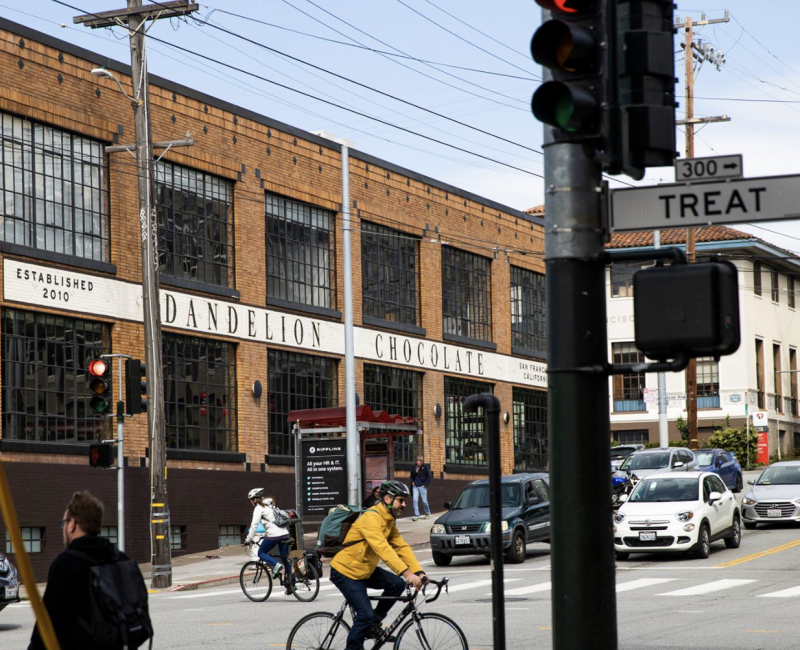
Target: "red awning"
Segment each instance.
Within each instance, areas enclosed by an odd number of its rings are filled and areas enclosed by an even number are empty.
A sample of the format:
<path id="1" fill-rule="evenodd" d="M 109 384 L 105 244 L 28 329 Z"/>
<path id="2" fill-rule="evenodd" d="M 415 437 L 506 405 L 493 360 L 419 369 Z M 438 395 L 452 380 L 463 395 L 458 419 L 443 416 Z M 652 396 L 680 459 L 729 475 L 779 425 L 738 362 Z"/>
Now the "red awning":
<path id="1" fill-rule="evenodd" d="M 301 428 L 329 428 L 346 426 L 346 407 L 333 407 L 327 408 L 299 410 L 291 411 L 286 420 L 291 424 L 299 423 Z M 357 405 L 356 410 L 356 421 L 358 426 L 367 426 L 372 423 L 398 425 L 412 425 L 415 430 L 418 424 L 416 419 L 395 414 L 393 415 L 384 410 L 374 411 L 367 405 Z"/>

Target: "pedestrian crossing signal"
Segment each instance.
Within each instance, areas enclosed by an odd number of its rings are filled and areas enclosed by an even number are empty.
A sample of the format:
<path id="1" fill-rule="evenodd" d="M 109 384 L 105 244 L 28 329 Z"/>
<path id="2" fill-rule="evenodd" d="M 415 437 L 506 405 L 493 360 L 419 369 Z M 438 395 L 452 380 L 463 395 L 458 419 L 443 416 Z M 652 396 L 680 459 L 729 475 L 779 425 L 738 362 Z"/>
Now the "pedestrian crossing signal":
<path id="1" fill-rule="evenodd" d="M 115 448 L 109 444 L 92 444 L 90 447 L 90 467 L 110 468 L 114 463 Z"/>

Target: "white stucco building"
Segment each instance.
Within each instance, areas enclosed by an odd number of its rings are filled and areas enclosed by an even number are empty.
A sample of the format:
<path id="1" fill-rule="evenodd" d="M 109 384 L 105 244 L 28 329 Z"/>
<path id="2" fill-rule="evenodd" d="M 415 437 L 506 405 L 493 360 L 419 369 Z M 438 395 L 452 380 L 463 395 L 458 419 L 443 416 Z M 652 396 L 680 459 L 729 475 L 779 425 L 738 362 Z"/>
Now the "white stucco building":
<path id="1" fill-rule="evenodd" d="M 697 360 L 698 403 L 698 437 L 701 443 L 712 434 L 714 422 L 723 424 L 729 415 L 733 426 L 744 426 L 746 412 L 752 417 L 754 411 L 768 411 L 770 454 L 792 457 L 800 447 L 800 418 L 798 414 L 798 378 L 796 373 L 779 372 L 798 369 L 798 348 L 800 344 L 800 321 L 795 287 L 800 271 L 800 262 L 792 254 L 746 233 L 722 225 L 697 229 L 697 261 L 720 259 L 731 260 L 739 270 L 741 344 L 737 352 L 716 362 L 710 358 Z M 609 405 L 612 439 L 627 442 L 658 442 L 657 375 L 633 373 L 609 379 Z M 608 354 L 613 362 L 628 362 L 643 359 L 634 344 L 633 299 L 632 275 L 644 263 L 619 263 L 607 268 Z M 686 418 L 685 373 L 667 373 L 668 412 L 670 441 L 680 438 L 675 423 L 679 416 Z M 653 250 L 653 232 L 614 234 L 608 248 Z M 686 230 L 670 230 L 661 232 L 661 246 L 677 245 L 685 249 Z"/>

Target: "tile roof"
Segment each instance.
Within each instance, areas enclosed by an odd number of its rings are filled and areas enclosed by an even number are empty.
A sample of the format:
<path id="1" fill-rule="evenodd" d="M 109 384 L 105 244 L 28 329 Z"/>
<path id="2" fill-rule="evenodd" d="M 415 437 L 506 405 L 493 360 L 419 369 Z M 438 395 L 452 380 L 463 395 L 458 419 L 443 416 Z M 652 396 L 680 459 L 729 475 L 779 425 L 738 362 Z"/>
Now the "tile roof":
<path id="1" fill-rule="evenodd" d="M 696 242 L 728 241 L 737 240 L 757 240 L 755 235 L 724 226 L 696 227 Z M 612 233 L 611 241 L 604 246 L 612 249 L 653 246 L 653 231 L 636 231 L 624 233 Z M 661 233 L 661 245 L 686 244 L 686 229 L 663 229 Z"/>
<path id="2" fill-rule="evenodd" d="M 545 207 L 543 203 L 542 205 L 535 206 L 528 209 L 524 210 L 524 212 L 529 214 L 544 215 L 545 211 Z"/>

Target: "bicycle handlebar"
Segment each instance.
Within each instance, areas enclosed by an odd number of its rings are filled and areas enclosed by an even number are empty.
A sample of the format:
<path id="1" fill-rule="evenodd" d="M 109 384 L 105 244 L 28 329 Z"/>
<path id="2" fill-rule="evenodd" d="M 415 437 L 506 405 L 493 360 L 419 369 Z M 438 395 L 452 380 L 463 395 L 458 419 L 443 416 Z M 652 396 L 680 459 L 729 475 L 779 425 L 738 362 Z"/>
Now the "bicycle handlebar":
<path id="1" fill-rule="evenodd" d="M 431 598 L 425 597 L 425 602 L 429 603 L 437 600 L 443 587 L 447 594 L 447 587 L 449 580 L 446 576 L 438 581 L 431 579 L 426 576 L 421 590 L 424 597 L 425 595 L 425 590 L 430 583 L 437 587 L 436 595 Z M 410 585 L 406 585 L 406 595 L 396 597 L 370 596 L 368 600 L 387 600 L 403 602 L 408 602 L 412 600 L 416 597 L 416 593 Z"/>

